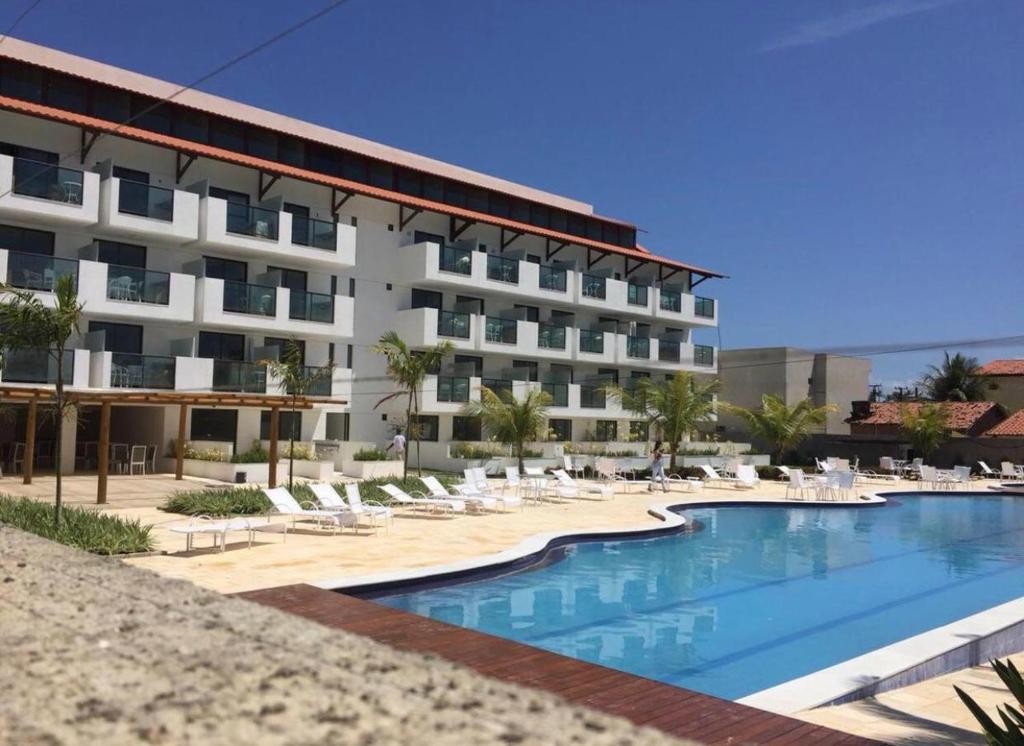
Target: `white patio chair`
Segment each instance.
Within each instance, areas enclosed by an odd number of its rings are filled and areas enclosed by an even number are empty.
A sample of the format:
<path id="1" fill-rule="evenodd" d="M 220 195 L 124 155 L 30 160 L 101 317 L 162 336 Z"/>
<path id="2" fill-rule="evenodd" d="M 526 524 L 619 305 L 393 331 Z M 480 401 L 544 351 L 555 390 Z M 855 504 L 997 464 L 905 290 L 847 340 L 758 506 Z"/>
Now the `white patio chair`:
<path id="1" fill-rule="evenodd" d="M 736 469 L 736 476 L 734 484 L 738 487 L 752 488 L 758 485 L 760 480 L 757 475 L 756 469 L 753 465 L 747 464 L 739 464 Z"/>
<path id="2" fill-rule="evenodd" d="M 466 512 L 466 502 L 461 499 L 444 499 L 420 497 L 416 497 L 393 484 L 384 484 L 379 486 L 396 504 L 407 506 L 413 509 L 420 509 L 432 512 L 438 511 L 451 513 L 460 512 Z"/>
<path id="3" fill-rule="evenodd" d="M 510 489 L 519 496 L 524 486 L 517 466 L 505 466 L 505 480 L 500 488 L 502 494 L 505 494 L 506 490 Z M 468 469 L 466 471 L 467 483 L 473 481 L 472 475 L 468 472 L 472 471 Z"/>
<path id="4" fill-rule="evenodd" d="M 154 444 L 150 445 L 146 446 L 146 461 L 147 463 L 146 468 L 150 474 L 156 474 L 156 457 L 158 446 Z"/>
<path id="5" fill-rule="evenodd" d="M 959 486 L 964 486 L 965 488 L 969 488 L 971 479 L 971 466 L 958 465 L 953 468 L 953 477 L 954 487 Z"/>
<path id="6" fill-rule="evenodd" d="M 581 485 L 568 474 L 565 470 L 560 469 L 553 472 L 557 482 L 556 491 L 560 497 L 573 498 L 578 498 L 581 492 L 600 495 L 601 497 L 614 498 L 614 488 L 608 484 L 603 484 Z"/>
<path id="7" fill-rule="evenodd" d="M 524 502 L 519 494 L 509 495 L 495 495 L 491 490 L 490 484 L 484 467 L 473 467 L 463 471 L 470 494 L 483 497 L 494 498 L 501 502 L 504 508 L 517 507 L 524 507 Z M 460 493 L 463 485 L 458 485 Z"/>
<path id="8" fill-rule="evenodd" d="M 1001 468 L 1000 477 L 1006 479 L 1016 479 L 1018 476 L 1015 466 L 1011 461 L 1001 461 Z"/>
<path id="9" fill-rule="evenodd" d="M 788 479 L 785 496 L 788 500 L 791 491 L 802 500 L 805 499 L 807 490 L 813 490 L 817 497 L 817 486 L 807 481 L 804 472 L 799 469 L 789 469 L 785 467 L 778 467 L 786 470 L 783 472 L 787 475 Z"/>
<path id="10" fill-rule="evenodd" d="M 563 457 L 563 470 L 578 479 L 583 477 L 585 473 L 585 467 L 580 462 L 574 462 L 573 456 L 566 453 Z"/>
<path id="11" fill-rule="evenodd" d="M 324 524 L 333 525 L 335 534 L 343 526 L 354 526 L 356 522 L 355 516 L 349 510 L 324 510 L 316 507 L 314 502 L 308 501 L 300 505 L 285 487 L 262 489 L 271 502 L 276 513 L 283 516 L 291 517 L 293 525 L 300 520 L 314 522 L 317 528 L 321 528 Z"/>
<path id="12" fill-rule="evenodd" d="M 427 476 L 419 478 L 427 489 L 427 495 L 433 498 L 442 499 L 458 499 L 463 500 L 471 507 L 477 510 L 496 510 L 498 498 L 480 493 L 475 485 L 467 482 L 460 486 L 466 488 L 465 491 L 459 490 L 460 495 L 451 495 L 435 476 Z"/>
<path id="13" fill-rule="evenodd" d="M 128 468 L 128 473 L 134 476 L 137 467 L 140 474 L 145 474 L 146 468 L 146 445 L 132 445 L 130 451 L 130 456 Z"/>
<path id="14" fill-rule="evenodd" d="M 365 516 L 374 532 L 377 530 L 377 520 L 378 516 L 382 518 L 386 528 L 393 515 L 393 511 L 385 506 L 369 505 L 364 505 L 361 499 L 358 483 L 350 483 L 345 485 L 347 501 L 338 493 L 334 486 L 328 483 L 317 483 L 308 485 L 316 498 L 320 507 L 325 510 L 337 510 L 351 512 L 356 519 L 354 527 L 357 532 L 361 516 Z"/>
<path id="15" fill-rule="evenodd" d="M 11 469 L 12 473 L 19 473 L 23 470 L 24 464 L 24 459 L 25 443 L 19 442 L 14 445 L 13 453 L 11 459 Z"/>

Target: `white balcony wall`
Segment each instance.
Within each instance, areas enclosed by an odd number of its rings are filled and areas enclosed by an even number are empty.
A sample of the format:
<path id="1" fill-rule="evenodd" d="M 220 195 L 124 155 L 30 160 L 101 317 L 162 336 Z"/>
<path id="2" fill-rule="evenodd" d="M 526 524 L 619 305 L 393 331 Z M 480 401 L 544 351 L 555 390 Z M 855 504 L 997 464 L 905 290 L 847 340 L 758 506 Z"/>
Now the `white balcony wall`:
<path id="1" fill-rule="evenodd" d="M 193 357 L 176 357 L 175 389 L 179 391 L 198 392 L 212 391 L 214 359 Z"/>
<path id="2" fill-rule="evenodd" d="M 219 278 L 197 278 L 195 293 L 195 315 L 197 323 L 221 328 L 259 330 L 274 336 L 295 336 L 301 338 L 317 337 L 329 339 L 353 336 L 354 300 L 346 296 L 335 296 L 333 323 L 321 322 L 290 318 L 290 289 L 280 287 L 270 287 L 262 288 L 268 307 L 273 297 L 274 315 L 224 311 L 224 281 Z"/>
<path id="3" fill-rule="evenodd" d="M 120 200 L 121 178 L 111 177 L 100 181 L 99 224 L 107 230 L 142 240 L 158 240 L 174 243 L 183 243 L 195 241 L 199 238 L 199 195 L 194 193 L 178 189 L 173 189 L 173 217 L 171 221 L 121 212 L 119 208 Z"/>
<path id="4" fill-rule="evenodd" d="M 715 304 L 716 318 L 709 318 L 695 315 L 695 295 L 688 293 L 681 293 L 680 311 L 661 308 L 661 289 L 657 287 L 654 308 L 654 314 L 655 318 L 670 324 L 684 324 L 689 326 L 714 327 L 718 325 L 717 315 L 718 303 Z"/>
<path id="5" fill-rule="evenodd" d="M 109 282 L 118 278 L 110 276 L 111 265 L 80 259 L 79 264 L 78 296 L 86 314 L 142 321 L 160 321 L 193 323 L 195 308 L 194 300 L 196 279 L 192 276 L 178 273 L 169 273 L 168 304 L 143 302 L 135 300 L 108 298 Z"/>
<path id="6" fill-rule="evenodd" d="M 610 332 L 603 332 L 603 348 L 601 353 L 586 351 L 581 349 L 582 338 L 577 329 L 575 351 L 575 360 L 582 363 L 605 365 L 614 365 L 616 361 L 616 337 L 620 336 Z"/>
<path id="7" fill-rule="evenodd" d="M 59 223 L 67 225 L 87 226 L 97 223 L 99 210 L 99 174 L 84 171 L 81 189 L 81 204 L 67 201 L 17 194 L 14 189 L 14 157 L 0 154 L 0 214 L 0 218 L 28 221 L 40 221 L 46 223 Z M 80 189 L 76 184 L 68 188 L 76 192 Z"/>
<path id="8" fill-rule="evenodd" d="M 442 340 L 447 340 L 452 342 L 457 350 L 476 351 L 479 323 L 474 323 L 475 315 L 470 315 L 468 338 L 442 337 L 438 335 L 438 310 L 433 308 L 417 308 L 397 311 L 395 329 L 403 340 L 408 344 L 414 347 L 427 347 L 435 345 Z"/>

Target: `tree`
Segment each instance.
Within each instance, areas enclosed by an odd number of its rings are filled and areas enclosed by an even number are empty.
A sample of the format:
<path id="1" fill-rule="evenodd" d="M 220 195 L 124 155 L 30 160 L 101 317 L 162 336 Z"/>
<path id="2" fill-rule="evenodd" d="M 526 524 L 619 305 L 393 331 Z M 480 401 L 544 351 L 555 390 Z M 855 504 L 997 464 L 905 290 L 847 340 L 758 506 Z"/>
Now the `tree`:
<path id="1" fill-rule="evenodd" d="M 665 381 L 656 381 L 650 378 L 635 379 L 635 385 L 629 389 L 614 385 L 608 388 L 609 395 L 620 402 L 623 408 L 644 418 L 667 445 L 670 455 L 669 469 L 675 470 L 679 444 L 686 437 L 696 432 L 698 424 L 708 421 L 715 409 L 713 394 L 720 388 L 717 379 L 703 384 L 690 372 L 679 370 L 673 377 Z"/>
<path id="2" fill-rule="evenodd" d="M 948 430 L 948 414 L 944 406 L 938 404 L 922 404 L 916 407 L 904 406 L 900 409 L 901 426 L 916 454 L 923 458 L 930 456 L 946 439 Z"/>
<path id="3" fill-rule="evenodd" d="M 320 385 L 331 380 L 334 367 L 333 360 L 329 360 L 325 365 L 318 367 L 305 366 L 302 349 L 294 339 L 288 339 L 277 360 L 265 360 L 261 363 L 267 365 L 271 374 L 279 380 L 279 388 L 291 397 L 291 405 L 292 421 L 289 428 L 289 490 L 293 489 L 294 451 L 296 434 L 297 398 L 315 393 Z"/>
<path id="4" fill-rule="evenodd" d="M 794 448 L 811 433 L 814 428 L 825 423 L 829 414 L 838 410 L 834 405 L 815 406 L 809 398 L 804 399 L 789 407 L 781 397 L 765 394 L 760 408 L 750 409 L 728 404 L 722 405 L 741 418 L 752 435 L 772 446 L 778 464 L 782 464 L 785 453 Z"/>
<path id="5" fill-rule="evenodd" d="M 0 307 L 0 356 L 6 357 L 12 351 L 26 348 L 46 351 L 48 360 L 52 358 L 56 362 L 55 397 L 56 438 L 55 446 L 55 527 L 60 529 L 62 509 L 62 481 L 63 421 L 76 405 L 66 397 L 64 386 L 64 356 L 70 336 L 79 332 L 84 304 L 78 303 L 76 277 L 60 276 L 54 284 L 54 303 L 52 307 L 46 304 L 33 292 L 2 285 L 0 291 L 6 296 Z"/>
<path id="6" fill-rule="evenodd" d="M 410 437 L 414 437 L 417 447 L 417 468 L 420 472 L 420 429 L 417 422 L 418 412 L 418 393 L 427 375 L 441 366 L 442 360 L 453 352 L 454 346 L 451 342 L 445 341 L 424 350 L 411 350 L 395 331 L 388 331 L 383 334 L 373 348 L 375 352 L 384 356 L 387 362 L 387 375 L 398 385 L 399 389 L 376 402 L 375 409 L 387 401 L 406 396 L 406 423 Z M 408 476 L 408 458 L 409 448 L 404 454 L 403 477 Z"/>
<path id="7" fill-rule="evenodd" d="M 467 403 L 463 408 L 463 413 L 468 416 L 479 417 L 482 425 L 489 435 L 510 446 L 515 454 L 520 471 L 524 469 L 524 452 L 526 443 L 543 440 L 547 433 L 547 409 L 553 400 L 548 393 L 538 389 L 530 389 L 523 399 L 518 399 L 509 391 L 500 396 L 487 387 L 482 386 L 480 401 Z"/>
<path id="8" fill-rule="evenodd" d="M 964 356 L 958 352 L 951 357 L 947 351 L 941 366 L 930 365 L 928 371 L 922 378 L 921 383 L 928 398 L 935 401 L 959 401 L 964 402 L 984 400 L 985 378 L 980 372 L 977 358 Z"/>

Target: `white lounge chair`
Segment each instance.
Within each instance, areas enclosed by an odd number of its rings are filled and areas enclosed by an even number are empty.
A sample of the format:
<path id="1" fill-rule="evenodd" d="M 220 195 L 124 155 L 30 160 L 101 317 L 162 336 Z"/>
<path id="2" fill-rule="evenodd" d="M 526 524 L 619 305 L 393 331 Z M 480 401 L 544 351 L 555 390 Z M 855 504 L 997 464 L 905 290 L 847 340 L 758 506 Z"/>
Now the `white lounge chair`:
<path id="1" fill-rule="evenodd" d="M 519 472 L 518 467 L 508 465 L 505 469 L 505 481 L 500 487 L 502 495 L 508 490 L 512 490 L 515 494 L 520 495 L 523 489 L 524 485 Z M 466 469 L 464 473 L 467 479 L 467 483 L 473 482 L 472 469 Z"/>
<path id="2" fill-rule="evenodd" d="M 705 475 L 703 482 L 706 484 L 712 482 L 733 483 L 738 482 L 737 478 L 725 476 L 721 474 L 713 467 L 709 464 L 700 464 L 699 467 Z"/>
<path id="3" fill-rule="evenodd" d="M 379 488 L 398 504 L 430 511 L 466 512 L 466 504 L 464 500 L 452 498 L 448 499 L 417 497 L 405 492 L 394 484 L 382 484 Z"/>
<path id="4" fill-rule="evenodd" d="M 219 543 L 221 553 L 225 551 L 226 535 L 230 532 L 245 531 L 248 535 L 248 548 L 252 547 L 255 531 L 265 529 L 272 526 L 281 525 L 286 538 L 287 530 L 287 524 L 272 524 L 268 522 L 261 523 L 257 519 L 249 517 L 241 517 L 217 520 L 207 515 L 199 515 L 191 518 L 186 526 L 170 526 L 170 532 L 185 534 L 186 538 L 186 551 L 192 551 L 195 536 L 199 534 L 207 534 L 213 537 L 213 548 L 216 549 Z"/>
<path id="5" fill-rule="evenodd" d="M 432 476 L 419 477 L 421 482 L 426 486 L 429 497 L 440 499 L 457 499 L 464 500 L 468 506 L 478 509 L 495 510 L 498 502 L 498 498 L 480 493 L 474 484 L 465 483 L 456 487 L 460 494 L 452 496 L 436 477 Z"/>
<path id="6" fill-rule="evenodd" d="M 573 456 L 568 454 L 562 456 L 563 462 L 563 469 L 574 477 L 578 479 L 583 477 L 585 473 L 585 468 L 582 462 L 578 462 L 574 461 Z"/>
<path id="7" fill-rule="evenodd" d="M 285 516 L 292 517 L 293 527 L 298 520 L 313 521 L 318 528 L 326 524 L 333 525 L 335 531 L 344 526 L 356 526 L 356 518 L 350 510 L 324 510 L 316 507 L 315 503 L 308 501 L 300 505 L 284 486 L 279 488 L 263 489 L 263 492 L 271 502 L 276 513 Z"/>
<path id="8" fill-rule="evenodd" d="M 735 484 L 739 487 L 752 488 L 758 485 L 760 481 L 754 466 L 749 464 L 741 464 L 736 467 L 736 480 Z"/>
<path id="9" fill-rule="evenodd" d="M 984 478 L 996 479 L 1000 479 L 1000 473 L 996 471 L 989 467 L 985 461 L 978 461 L 978 463 Z"/>
<path id="10" fill-rule="evenodd" d="M 557 480 L 556 491 L 560 497 L 571 498 L 578 498 L 581 492 L 600 495 L 601 497 L 614 498 L 614 488 L 608 484 L 601 484 L 581 485 L 568 474 L 565 470 L 560 469 L 553 472 Z"/>
<path id="11" fill-rule="evenodd" d="M 1007 479 L 1017 479 L 1019 476 L 1013 462 L 1007 461 L 1001 461 L 1001 468 L 1000 477 Z"/>
<path id="12" fill-rule="evenodd" d="M 345 485 L 347 501 L 339 494 L 332 484 L 326 483 L 317 483 L 308 485 L 316 497 L 319 504 L 325 510 L 337 509 L 342 510 L 348 510 L 356 517 L 358 526 L 359 519 L 363 516 L 367 517 L 371 528 L 376 532 L 378 516 L 382 519 L 386 528 L 388 523 L 393 517 L 393 511 L 386 506 L 366 505 L 362 502 L 358 483 L 349 483 Z"/>
<path id="13" fill-rule="evenodd" d="M 467 476 L 467 482 L 476 490 L 473 494 L 489 497 L 493 497 L 502 502 L 505 508 L 516 507 L 522 507 L 525 503 L 518 494 L 507 496 L 503 494 L 499 495 L 495 495 L 491 489 L 489 481 L 484 467 L 473 467 L 464 471 L 464 475 Z"/>
<path id="14" fill-rule="evenodd" d="M 684 477 L 676 473 L 668 475 L 666 478 L 669 485 L 679 485 L 684 491 L 691 492 L 698 490 L 703 486 L 703 482 L 699 479 L 694 477 Z"/>
<path id="15" fill-rule="evenodd" d="M 650 484 L 649 480 L 643 480 L 627 478 L 619 466 L 618 462 L 612 459 L 603 458 L 596 460 L 594 468 L 596 473 L 601 480 L 610 482 L 614 485 L 619 484 L 623 485 L 624 491 L 628 492 L 631 486 L 642 486 L 646 487 Z"/>

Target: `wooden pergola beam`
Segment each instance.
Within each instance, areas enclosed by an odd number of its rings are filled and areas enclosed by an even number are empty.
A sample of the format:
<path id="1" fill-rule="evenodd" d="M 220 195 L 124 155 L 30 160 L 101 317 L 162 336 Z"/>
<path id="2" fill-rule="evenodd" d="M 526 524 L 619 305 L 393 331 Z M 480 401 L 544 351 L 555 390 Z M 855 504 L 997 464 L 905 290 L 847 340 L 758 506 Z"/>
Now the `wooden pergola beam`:
<path id="1" fill-rule="evenodd" d="M 117 392 L 101 393 L 73 390 L 68 392 L 68 399 L 80 405 L 101 405 L 106 402 L 116 405 L 142 404 L 163 405 L 185 404 L 191 406 L 232 407 L 268 409 L 273 407 L 292 408 L 293 402 L 292 397 L 270 395 L 213 393 L 159 392 Z M 0 386 L 0 401 L 29 402 L 53 402 L 54 394 L 53 389 L 15 386 Z M 344 399 L 328 397 L 305 397 L 295 397 L 294 405 L 296 409 L 309 409 L 318 404 L 343 405 L 348 402 Z"/>

